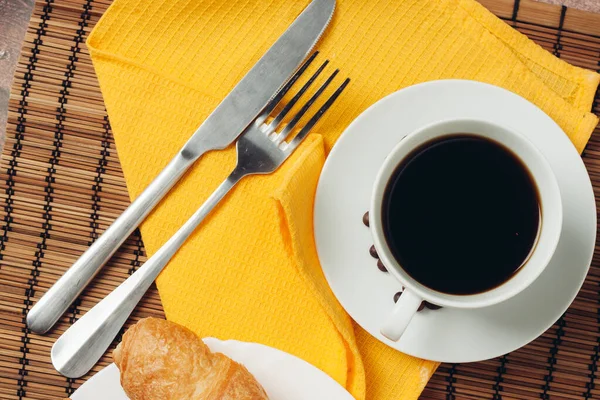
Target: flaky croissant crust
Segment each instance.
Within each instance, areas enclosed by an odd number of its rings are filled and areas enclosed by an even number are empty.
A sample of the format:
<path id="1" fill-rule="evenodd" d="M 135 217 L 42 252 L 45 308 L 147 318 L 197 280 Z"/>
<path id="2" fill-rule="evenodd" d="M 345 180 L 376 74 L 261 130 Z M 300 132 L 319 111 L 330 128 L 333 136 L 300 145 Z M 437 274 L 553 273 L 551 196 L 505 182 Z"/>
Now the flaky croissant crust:
<path id="1" fill-rule="evenodd" d="M 212 353 L 199 337 L 185 327 L 162 319 L 147 318 L 141 320 L 126 332 L 122 341 L 113 353 L 113 358 L 121 373 L 121 385 L 131 400 L 268 400 L 265 391 L 246 368 L 220 353 Z"/>

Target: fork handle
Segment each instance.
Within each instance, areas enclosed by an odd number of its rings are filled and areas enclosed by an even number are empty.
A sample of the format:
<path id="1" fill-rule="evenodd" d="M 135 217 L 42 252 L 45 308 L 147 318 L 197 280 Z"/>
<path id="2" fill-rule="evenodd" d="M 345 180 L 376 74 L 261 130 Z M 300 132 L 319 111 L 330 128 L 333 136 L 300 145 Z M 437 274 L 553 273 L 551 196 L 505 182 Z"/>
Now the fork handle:
<path id="1" fill-rule="evenodd" d="M 186 157 L 178 153 L 171 161 L 151 183 L 135 200 L 81 256 L 66 272 L 40 299 L 28 313 L 27 318 L 27 325 L 34 332 L 41 334 L 46 332 L 52 327 L 120 246 L 186 171 L 198 157 Z"/>
<path id="2" fill-rule="evenodd" d="M 52 348 L 51 355 L 53 365 L 60 373 L 70 378 L 77 378 L 88 372 L 96 363 L 105 352 L 119 332 L 133 310 L 164 267 L 195 229 L 221 200 L 245 174 L 236 168 L 232 173 L 213 193 L 206 201 L 164 245 L 142 266 L 126 280 L 76 322 L 57 340 Z"/>

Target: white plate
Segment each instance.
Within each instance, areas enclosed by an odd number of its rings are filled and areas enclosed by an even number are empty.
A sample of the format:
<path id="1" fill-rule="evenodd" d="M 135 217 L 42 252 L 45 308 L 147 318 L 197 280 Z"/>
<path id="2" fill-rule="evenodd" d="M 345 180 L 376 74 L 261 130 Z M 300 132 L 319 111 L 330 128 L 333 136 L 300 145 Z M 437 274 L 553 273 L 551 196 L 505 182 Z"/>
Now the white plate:
<path id="1" fill-rule="evenodd" d="M 566 135 L 553 120 L 533 104 L 511 92 L 491 85 L 471 81 L 445 80 L 424 83 L 407 88 L 386 97 L 361 114 L 346 130 L 331 151 L 321 175 L 315 201 L 315 234 L 317 249 L 324 273 L 335 295 L 354 320 L 372 335 L 384 343 L 407 354 L 426 359 L 447 362 L 472 362 L 500 356 L 525 345 L 543 333 L 564 313 L 577 294 L 589 269 L 594 249 L 596 230 L 596 210 L 591 182 L 580 156 Z M 379 271 L 368 250 L 373 242 L 369 229 L 362 224 L 362 216 L 368 210 L 372 187 L 377 171 L 388 153 L 405 135 L 424 125 L 449 118 L 476 118 L 510 126 L 524 134 L 538 147 L 548 160 L 558 180 L 564 207 L 564 225 L 560 242 L 552 261 L 537 281 L 517 296 L 501 304 L 477 310 L 444 309 L 436 311 L 426 310 L 416 315 L 399 342 L 389 341 L 380 334 L 380 327 L 393 306 L 393 295 L 401 289 L 401 284 L 390 275 Z"/>
<path id="2" fill-rule="evenodd" d="M 220 352 L 242 364 L 250 371 L 266 390 L 270 400 L 309 400 L 313 399 L 334 400 L 353 400 L 352 396 L 335 381 L 323 372 L 310 364 L 294 356 L 279 350 L 259 344 L 241 342 L 232 340 L 222 341 L 212 338 L 207 338 L 203 340 L 213 352 Z M 96 374 L 79 388 L 71 397 L 74 400 L 129 400 L 120 385 L 119 371 L 115 364 L 111 364 Z"/>

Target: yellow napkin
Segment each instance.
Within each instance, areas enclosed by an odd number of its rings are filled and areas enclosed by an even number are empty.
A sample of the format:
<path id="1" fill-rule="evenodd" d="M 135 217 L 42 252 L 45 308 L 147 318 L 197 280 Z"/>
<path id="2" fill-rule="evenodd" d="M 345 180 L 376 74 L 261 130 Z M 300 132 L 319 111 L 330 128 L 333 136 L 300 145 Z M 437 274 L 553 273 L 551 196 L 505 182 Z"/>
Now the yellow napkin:
<path id="1" fill-rule="evenodd" d="M 579 151 L 583 149 L 598 119 L 588 112 L 599 80 L 598 74 L 573 67 L 549 54 L 471 0 L 339 0 L 334 18 L 318 49 L 353 82 L 317 128 L 321 134 L 313 134 L 275 175 L 248 178 L 220 205 L 177 254 L 157 281 L 167 318 L 185 325 L 201 335 L 263 343 L 297 355 L 326 372 L 359 399 L 416 399 L 436 367 L 436 363 L 415 359 L 386 347 L 352 323 L 330 291 L 319 266 L 312 235 L 312 207 L 317 180 L 326 155 L 346 126 L 370 105 L 386 95 L 411 84 L 440 78 L 466 78 L 492 83 L 522 95 L 542 108 L 565 130 Z M 134 199 L 166 164 L 195 129 L 303 9 L 309 0 L 153 0 L 115 0 L 89 37 L 88 44 L 107 107 L 130 196 Z M 234 166 L 234 149 L 208 154 L 193 168 L 140 228 L 148 254 L 153 254 L 195 210 Z"/>

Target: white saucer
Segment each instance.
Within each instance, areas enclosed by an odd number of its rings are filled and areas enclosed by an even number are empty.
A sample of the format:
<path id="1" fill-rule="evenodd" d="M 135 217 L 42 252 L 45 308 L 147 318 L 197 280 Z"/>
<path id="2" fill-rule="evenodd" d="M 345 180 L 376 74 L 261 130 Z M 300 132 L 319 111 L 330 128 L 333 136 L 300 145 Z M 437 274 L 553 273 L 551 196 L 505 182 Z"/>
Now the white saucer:
<path id="1" fill-rule="evenodd" d="M 219 352 L 225 354 L 246 367 L 262 385 L 267 393 L 270 400 L 310 400 L 314 399 L 333 400 L 353 400 L 352 396 L 334 380 L 323 372 L 310 364 L 296 357 L 282 351 L 266 346 L 258 344 L 241 342 L 232 340 L 222 341 L 212 338 L 207 338 L 203 340 L 213 352 Z M 111 364 L 96 374 L 79 388 L 71 397 L 74 400 L 129 400 L 121 387 L 119 371 L 115 364 Z"/>
<path id="2" fill-rule="evenodd" d="M 335 295 L 352 318 L 373 336 L 395 349 L 420 358 L 445 362 L 470 362 L 493 358 L 505 354 L 525 345 L 543 333 L 564 313 L 577 294 L 589 269 L 593 253 L 596 233 L 596 210 L 591 182 L 580 156 L 566 135 L 552 119 L 530 102 L 508 91 L 491 85 L 471 81 L 445 80 L 424 83 L 404 89 L 386 97 L 361 114 L 346 130 L 331 151 L 321 175 L 315 201 L 314 229 L 318 253 L 324 273 Z M 498 305 L 476 310 L 455 309 L 427 310 L 417 314 L 398 343 L 390 341 L 380 334 L 380 327 L 393 306 L 393 295 L 401 289 L 401 284 L 390 275 L 379 270 L 369 252 L 372 241 L 370 230 L 362 224 L 362 216 L 369 208 L 372 187 L 377 171 L 388 153 L 405 135 L 424 125 L 450 118 L 467 118 L 482 119 L 510 126 L 528 137 L 548 159 L 559 184 L 563 201 L 564 223 L 562 235 L 553 259 L 541 276 L 528 288 L 515 297 Z"/>

